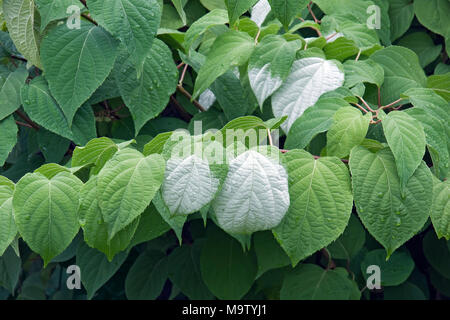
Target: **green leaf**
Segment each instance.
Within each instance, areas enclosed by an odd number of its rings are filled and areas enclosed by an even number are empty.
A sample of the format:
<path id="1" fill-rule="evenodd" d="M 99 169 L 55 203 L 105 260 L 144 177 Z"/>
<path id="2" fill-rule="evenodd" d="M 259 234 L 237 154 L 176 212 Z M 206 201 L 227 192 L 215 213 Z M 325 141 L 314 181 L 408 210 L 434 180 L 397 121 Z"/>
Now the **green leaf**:
<path id="1" fill-rule="evenodd" d="M 365 235 L 365 231 L 360 221 L 355 215 L 351 215 L 349 222 L 344 232 L 336 241 L 331 243 L 327 248 L 330 253 L 332 258 L 350 260 L 354 258 L 360 251 L 363 247 L 366 239 Z"/>
<path id="2" fill-rule="evenodd" d="M 71 165 L 74 167 L 85 166 L 90 165 L 94 165 L 95 167 L 94 173 L 98 173 L 105 164 L 119 149 L 117 145 L 110 139 L 106 137 L 102 137 L 93 139 L 87 143 L 85 147 L 76 147 L 73 152 Z"/>
<path id="3" fill-rule="evenodd" d="M 8 116 L 19 108 L 21 104 L 20 93 L 21 88 L 24 84 L 28 74 L 27 70 L 24 68 L 19 68 L 10 74 L 6 78 L 0 77 L 0 120 L 2 120 Z"/>
<path id="4" fill-rule="evenodd" d="M 368 252 L 364 259 L 361 264 L 361 271 L 366 281 L 370 274 L 367 273 L 367 268 L 372 265 L 376 265 L 380 268 L 381 280 L 381 286 L 396 286 L 405 282 L 409 277 L 414 269 L 415 265 L 408 251 L 404 250 L 393 253 L 387 261 L 386 258 L 386 252 L 382 249 L 379 249 Z"/>
<path id="5" fill-rule="evenodd" d="M 423 251 L 427 260 L 432 267 L 442 276 L 450 280 L 450 268 L 449 270 L 450 262 L 450 253 L 449 242 L 444 239 L 439 240 L 433 230 L 429 230 L 423 239 Z"/>
<path id="6" fill-rule="evenodd" d="M 241 154 L 229 162 L 229 171 L 222 188 L 212 204 L 215 215 L 219 226 L 227 232 L 235 234 L 250 234 L 257 231 L 268 230 L 273 228 L 279 224 L 288 209 L 290 202 L 288 192 L 288 179 L 286 170 L 274 159 L 268 157 L 254 150 L 250 150 Z"/>
<path id="7" fill-rule="evenodd" d="M 302 10 L 306 8 L 306 7 L 309 2 L 308 0 L 270 0 L 270 4 L 273 12 L 275 16 L 283 25 L 287 29 L 292 21 L 294 17 L 301 13 Z"/>
<path id="8" fill-rule="evenodd" d="M 395 40 L 402 36 L 410 27 L 414 17 L 414 2 L 407 0 L 389 0 L 389 13 L 390 21 L 391 37 L 391 41 Z"/>
<path id="9" fill-rule="evenodd" d="M 184 215 L 178 216 L 173 216 L 167 207 L 162 198 L 161 192 L 159 190 L 156 194 L 152 201 L 153 204 L 161 216 L 164 221 L 173 229 L 179 241 L 181 246 L 182 240 L 182 235 L 183 227 L 188 217 Z"/>
<path id="10" fill-rule="evenodd" d="M 425 153 L 426 139 L 423 127 L 419 121 L 404 112 L 398 111 L 392 111 L 382 120 L 383 129 L 388 143 L 395 158 L 395 160 L 402 190 L 405 188 L 409 179 L 414 173 L 421 163 Z"/>
<path id="11" fill-rule="evenodd" d="M 251 55 L 255 45 L 254 40 L 246 33 L 239 32 L 234 30 L 231 30 L 219 36 L 214 42 L 211 49 L 208 54 L 206 61 L 199 71 L 195 85 L 193 97 L 194 99 L 201 93 L 207 89 L 215 80 L 226 72 L 232 67 L 240 66 L 246 63 Z"/>
<path id="12" fill-rule="evenodd" d="M 146 156 L 150 155 L 154 153 L 162 153 L 165 144 L 172 134 L 172 132 L 166 132 L 162 133 L 157 135 L 157 136 L 144 146 L 143 153 Z"/>
<path id="13" fill-rule="evenodd" d="M 209 228 L 208 235 L 202 249 L 200 260 L 200 268 L 202 277 L 206 285 L 213 294 L 220 299 L 229 300 L 237 300 L 242 298 L 250 289 L 256 277 L 257 267 L 255 256 L 250 252 L 243 252 L 241 245 L 234 239 L 216 228 Z"/>
<path id="14" fill-rule="evenodd" d="M 34 171 L 34 173 L 39 173 L 43 175 L 49 179 L 51 179 L 58 174 L 62 172 L 66 172 L 70 173 L 71 171 L 67 168 L 62 166 L 55 163 L 49 163 L 43 165 Z"/>
<path id="15" fill-rule="evenodd" d="M 105 254 L 110 262 L 112 261 L 115 255 L 121 251 L 125 250 L 129 245 L 139 224 L 139 217 L 126 227 L 120 231 L 110 240 L 108 237 L 108 225 L 103 221 L 102 212 L 98 205 L 97 190 L 97 176 L 92 176 L 88 182 L 81 188 L 80 195 L 80 202 L 79 215 L 80 223 L 83 229 L 84 239 L 87 244 L 91 247 L 97 249 Z"/>
<path id="16" fill-rule="evenodd" d="M 184 9 L 184 7 L 188 1 L 189 0 L 171 0 L 179 15 L 184 25 L 188 24 L 187 23 L 186 13 Z"/>
<path id="17" fill-rule="evenodd" d="M 103 29 L 90 23 L 82 21 L 80 29 L 68 29 L 65 24 L 59 26 L 51 30 L 42 42 L 41 51 L 42 63 L 45 69 L 45 76 L 48 81 L 51 93 L 59 104 L 65 115 L 70 127 L 74 116 L 79 107 L 87 100 L 104 81 L 112 69 L 116 56 L 116 52 L 118 43 Z"/>
<path id="18" fill-rule="evenodd" d="M 256 254 L 258 266 L 257 279 L 267 271 L 287 266 L 290 264 L 289 258 L 280 246 L 275 239 L 273 234 L 269 231 L 255 233 L 253 237 L 254 245 L 254 249 Z"/>
<path id="19" fill-rule="evenodd" d="M 200 258 L 203 242 L 195 241 L 193 245 L 184 245 L 176 248 L 171 253 L 168 260 L 169 270 L 169 277 L 172 283 L 176 285 L 181 291 L 185 295 L 192 300 L 209 300 L 213 298 L 213 296 L 206 286 L 201 276 L 200 265 Z"/>
<path id="20" fill-rule="evenodd" d="M 433 196 L 433 205 L 431 211 L 431 219 L 435 230 L 439 238 L 443 237 L 447 240 L 450 240 L 450 189 L 448 180 L 443 182 L 439 181 L 438 179 L 434 179 Z"/>
<path id="21" fill-rule="evenodd" d="M 128 273 L 125 282 L 125 289 L 126 295 L 129 300 L 151 300 L 155 299 L 160 295 L 168 276 L 168 259 L 162 252 L 154 250 L 147 250 L 140 255 L 131 268 Z"/>
<path id="22" fill-rule="evenodd" d="M 349 103 L 341 98 L 325 98 L 321 97 L 313 107 L 306 109 L 302 116 L 301 116 L 294 122 L 288 135 L 285 144 L 285 149 L 302 149 L 306 147 L 316 135 L 322 132 L 326 132 L 333 124 L 333 117 L 337 110 L 344 107 L 350 107 Z"/>
<path id="23" fill-rule="evenodd" d="M 74 0 L 35 0 L 35 4 L 39 11 L 41 19 L 40 31 L 43 32 L 44 30 L 50 22 L 66 18 L 72 15 L 72 13 L 68 13 L 68 8 L 71 6 L 77 6 L 80 10 L 85 9 L 84 5 L 80 1 Z"/>
<path id="24" fill-rule="evenodd" d="M 29 63 L 34 65 L 41 69 L 42 69 L 39 53 L 40 39 L 38 31 L 39 29 L 39 19 L 35 19 L 35 13 L 34 0 L 3 0 L 3 11 L 9 33 L 16 47 Z"/>
<path id="25" fill-rule="evenodd" d="M 375 84 L 380 88 L 384 81 L 384 69 L 380 65 L 376 63 L 372 60 L 368 59 L 369 60 L 358 60 L 360 61 L 348 60 L 343 64 L 345 72 L 345 81 L 344 86 L 351 88 L 358 84 L 362 82 Z"/>
<path id="26" fill-rule="evenodd" d="M 76 254 L 76 265 L 80 266 L 81 274 L 81 281 L 87 292 L 87 299 L 92 299 L 97 291 L 114 275 L 124 262 L 128 255 L 127 251 L 122 252 L 115 257 L 110 263 L 104 254 L 97 250 L 89 247 L 87 244 L 81 241 Z"/>
<path id="27" fill-rule="evenodd" d="M 164 160 L 161 155 L 155 154 L 145 157 L 139 152 L 128 147 L 117 152 L 106 164 L 98 176 L 97 191 L 99 198 L 99 205 L 102 211 L 103 217 L 108 226 L 109 241 L 119 232 L 135 220 L 147 207 L 160 187 L 164 176 Z"/>
<path id="28" fill-rule="evenodd" d="M 448 22 L 448 12 L 450 12 L 450 3 L 446 0 L 414 0 L 414 8 L 415 14 L 420 23 L 435 33 L 445 36 L 449 35 L 450 29 Z"/>
<path id="29" fill-rule="evenodd" d="M 344 232 L 349 220 L 353 203 L 348 170 L 339 159 L 332 157 L 321 158 L 317 160 L 310 154 L 303 150 L 294 150 L 288 152 L 285 156 L 289 177 L 289 193 L 291 200 L 291 205 L 286 215 L 280 224 L 273 231 L 276 238 L 290 258 L 294 267 L 301 260 L 311 255 L 318 250 L 325 247 L 335 240 Z"/>
<path id="30" fill-rule="evenodd" d="M 225 3 L 228 10 L 228 14 L 231 27 L 232 26 L 234 25 L 241 15 L 248 11 L 254 5 L 259 1 L 257 0 L 225 0 Z"/>
<path id="31" fill-rule="evenodd" d="M 334 270 L 326 270 L 314 264 L 302 264 L 285 275 L 280 294 L 280 298 L 283 300 L 349 300 L 351 297 L 354 290 L 354 284 L 346 275 L 347 271 L 338 268 Z"/>
<path id="32" fill-rule="evenodd" d="M 283 123 L 282 128 L 285 132 L 289 132 L 292 125 L 304 112 L 308 108 L 314 105 L 318 100 L 322 94 L 336 89 L 344 84 L 344 73 L 340 70 L 338 65 L 333 61 L 313 57 L 298 60 L 293 63 L 292 69 L 290 74 L 279 89 L 272 95 L 272 104 L 273 114 L 277 117 L 288 116 L 287 121 Z"/>
<path id="33" fill-rule="evenodd" d="M 0 133 L 1 131 L 0 140 L 0 167 L 4 165 L 6 160 L 16 144 L 18 139 L 17 135 L 18 133 L 18 128 L 16 124 L 13 116 L 12 115 L 0 121 Z"/>
<path id="34" fill-rule="evenodd" d="M 152 47 L 145 59 L 143 67 L 143 71 L 139 78 L 133 63 L 128 54 L 122 50 L 116 62 L 118 69 L 114 74 L 116 83 L 123 99 L 130 111 L 132 115 L 135 126 L 135 134 L 136 136 L 147 121 L 157 116 L 163 111 L 167 104 L 171 95 L 175 92 L 178 78 L 178 72 L 172 57 L 172 53 L 166 44 L 160 40 L 155 39 Z"/>
<path id="35" fill-rule="evenodd" d="M 51 95 L 48 85 L 43 77 L 39 76 L 30 81 L 30 82 L 22 87 L 21 94 L 22 103 L 25 111 L 30 118 L 32 120 L 41 126 L 55 133 L 68 139 L 72 139 L 73 135 L 63 111 Z"/>
<path id="36" fill-rule="evenodd" d="M 294 61 L 296 52 L 301 46 L 300 41 L 286 41 L 282 36 L 270 35 L 266 37 L 257 45 L 250 58 L 248 69 L 248 73 L 250 84 L 261 108 L 263 107 L 264 101 L 278 89 L 289 74 Z"/>
<path id="37" fill-rule="evenodd" d="M 59 163 L 64 157 L 69 148 L 70 144 L 69 140 L 60 136 L 56 135 L 51 132 L 41 128 L 37 133 L 37 140 L 39 148 L 42 152 L 46 162 L 51 163 L 51 162 L 55 163 Z"/>
<path id="38" fill-rule="evenodd" d="M 447 73 L 439 75 L 433 75 L 429 77 L 428 78 L 427 83 L 427 87 L 432 89 L 438 94 L 443 97 L 446 101 L 450 101 L 450 72 L 447 72 Z"/>
<path id="39" fill-rule="evenodd" d="M 349 155 L 352 148 L 357 145 L 361 144 L 366 136 L 372 116 L 371 112 L 362 115 L 361 111 L 353 107 L 342 107 L 333 115 L 334 122 L 327 133 L 327 154 L 331 156 L 335 156 L 339 158 L 343 158 Z"/>
<path id="40" fill-rule="evenodd" d="M 437 176 L 443 175 L 445 177 L 448 170 L 449 157 L 449 153 L 447 145 L 447 134 L 446 129 L 442 121 L 423 109 L 415 108 L 411 108 L 404 111 L 422 124 L 425 133 L 427 146 L 430 152 L 433 163 L 433 170 Z"/>
<path id="41" fill-rule="evenodd" d="M 420 288 L 414 284 L 408 281 L 407 281 L 396 287 L 389 287 L 383 288 L 383 294 L 384 300 L 409 300 L 407 301 L 416 300 L 427 300 L 426 296 Z"/>
<path id="42" fill-rule="evenodd" d="M 386 105 L 395 101 L 400 97 L 400 95 L 409 89 L 413 88 L 426 87 L 426 77 L 424 72 L 415 53 L 409 49 L 397 46 L 391 46 L 376 52 L 369 57 L 371 59 L 383 67 L 385 76 L 384 82 L 381 88 L 381 101 L 382 105 Z"/>
<path id="43" fill-rule="evenodd" d="M 8 179 L 4 177 L 0 176 L 0 257 L 4 254 L 8 247 L 14 240 L 17 234 L 17 228 L 14 220 L 13 207 L 12 202 L 15 186 L 13 182 Z"/>
<path id="44" fill-rule="evenodd" d="M 210 12 L 194 22 L 186 32 L 184 42 L 184 46 L 187 51 L 196 43 L 196 40 L 205 34 L 209 28 L 218 25 L 222 25 L 228 23 L 228 15 L 226 10 L 219 9 L 215 9 Z"/>
<path id="45" fill-rule="evenodd" d="M 67 172 L 61 172 L 50 179 L 39 173 L 29 173 L 22 177 L 16 186 L 13 201 L 15 220 L 20 234 L 33 251 L 41 255 L 44 261 L 45 267 L 51 259 L 61 253 L 72 241 L 79 229 L 79 225 L 77 212 L 79 204 L 79 192 L 83 184 L 78 178 Z"/>
<path id="46" fill-rule="evenodd" d="M 90 13 L 96 22 L 124 44 L 130 54 L 130 58 L 137 71 L 137 77 L 143 71 L 145 59 L 149 54 L 161 20 L 161 10 L 156 0 L 88 0 L 87 3 Z"/>
<path id="47" fill-rule="evenodd" d="M 129 247 L 133 247 L 141 243 L 149 241 L 159 237 L 171 229 L 171 227 L 166 223 L 152 203 L 141 215 L 140 219 L 139 224 Z"/>
<path id="48" fill-rule="evenodd" d="M 328 59 L 335 59 L 341 61 L 343 61 L 353 56 L 357 55 L 359 51 L 354 41 L 345 37 L 341 37 L 329 43 L 324 46 L 323 50 L 325 54 Z"/>
<path id="49" fill-rule="evenodd" d="M 394 157 L 390 150 L 386 148 L 374 153 L 361 146 L 356 146 L 350 154 L 350 168 L 352 175 L 353 192 L 357 211 L 362 222 L 373 237 L 385 247 L 388 257 L 398 248 L 418 232 L 428 219 L 432 201 L 432 176 L 430 171 L 423 161 L 406 185 L 402 195 L 400 187 L 400 181 L 397 171 Z"/>
<path id="50" fill-rule="evenodd" d="M 21 261 L 20 257 L 18 257 L 14 251 L 14 249 L 10 246 L 0 257 L 0 287 L 4 287 L 6 289 L 12 294 L 14 295 L 15 289 L 17 285 L 21 271 Z"/>
<path id="51" fill-rule="evenodd" d="M 431 37 L 425 32 L 415 32 L 407 35 L 399 40 L 397 44 L 408 48 L 414 51 L 418 55 L 421 67 L 424 68 L 438 58 L 440 54 L 442 49 L 442 45 L 435 45 Z"/>

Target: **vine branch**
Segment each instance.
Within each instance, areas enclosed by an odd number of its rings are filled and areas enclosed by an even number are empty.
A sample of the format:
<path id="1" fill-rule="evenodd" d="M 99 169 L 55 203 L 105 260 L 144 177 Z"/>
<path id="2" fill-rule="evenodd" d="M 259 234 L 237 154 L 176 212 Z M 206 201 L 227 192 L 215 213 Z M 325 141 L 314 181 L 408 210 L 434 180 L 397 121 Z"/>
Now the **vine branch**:
<path id="1" fill-rule="evenodd" d="M 36 130 L 38 130 L 41 128 L 35 123 L 27 116 L 22 112 L 20 110 L 16 110 L 15 113 L 21 118 L 32 128 Z"/>
<path id="2" fill-rule="evenodd" d="M 196 100 L 192 100 L 192 96 L 189 92 L 184 89 L 182 85 L 177 85 L 177 90 L 186 97 L 190 100 L 191 100 L 193 104 L 196 108 L 202 112 L 204 112 L 207 110 Z"/>

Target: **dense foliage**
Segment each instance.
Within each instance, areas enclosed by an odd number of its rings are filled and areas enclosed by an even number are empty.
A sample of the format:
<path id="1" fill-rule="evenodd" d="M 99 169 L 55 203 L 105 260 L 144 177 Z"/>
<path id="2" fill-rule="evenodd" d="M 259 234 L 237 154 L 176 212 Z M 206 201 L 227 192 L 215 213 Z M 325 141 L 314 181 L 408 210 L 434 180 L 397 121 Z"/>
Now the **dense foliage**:
<path id="1" fill-rule="evenodd" d="M 438 299 L 450 297 L 450 218 L 448 168 L 449 161 L 450 39 L 450 0 L 109 0 L 0 0 L 0 241 L 0 299 L 361 299 Z M 82 289 L 71 290 L 65 285 L 77 265 L 81 272 Z M 367 288 L 373 265 L 381 269 L 381 290 Z"/>

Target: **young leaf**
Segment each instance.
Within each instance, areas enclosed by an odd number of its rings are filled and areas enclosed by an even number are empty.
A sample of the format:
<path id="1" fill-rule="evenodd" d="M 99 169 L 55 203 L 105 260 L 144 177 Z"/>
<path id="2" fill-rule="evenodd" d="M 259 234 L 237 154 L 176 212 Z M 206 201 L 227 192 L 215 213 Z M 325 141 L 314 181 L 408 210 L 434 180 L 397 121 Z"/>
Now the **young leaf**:
<path id="1" fill-rule="evenodd" d="M 409 179 L 414 173 L 422 161 L 425 152 L 426 140 L 424 129 L 420 122 L 404 112 L 396 111 L 392 111 L 382 120 L 383 129 L 388 143 L 395 158 L 395 160 L 402 190 L 405 188 Z"/>
<path id="2" fill-rule="evenodd" d="M 2 256 L 8 247 L 13 241 L 17 234 L 17 228 L 14 220 L 12 200 L 15 187 L 14 183 L 8 179 L 4 177 L 0 176 L 0 257 Z"/>
<path id="3" fill-rule="evenodd" d="M 126 227 L 136 219 L 147 207 L 160 187 L 164 176 L 164 160 L 160 155 L 156 154 L 145 157 L 139 152 L 128 147 L 117 152 L 112 159 L 108 161 L 98 176 L 97 191 L 99 203 L 105 221 L 108 225 L 108 232 L 110 241 L 118 232 Z"/>
<path id="4" fill-rule="evenodd" d="M 364 225 L 373 237 L 385 247 L 388 257 L 398 248 L 420 230 L 428 219 L 432 202 L 432 193 L 433 183 L 431 173 L 423 161 L 408 182 L 401 194 L 400 181 L 393 154 L 387 148 L 374 153 L 361 146 L 356 146 L 350 154 L 350 166 L 355 203 L 358 214 Z"/>
<path id="5" fill-rule="evenodd" d="M 87 100 L 104 81 L 112 69 L 116 56 L 118 42 L 116 41 L 102 28 L 86 22 L 81 22 L 81 29 L 68 29 L 65 24 L 58 26 L 50 31 L 42 42 L 41 51 L 42 63 L 45 69 L 45 76 L 48 81 L 51 92 L 61 107 L 65 115 L 70 127 L 74 116 L 79 107 Z"/>
<path id="6" fill-rule="evenodd" d="M 308 108 L 314 105 L 318 100 L 322 94 L 339 88 L 344 82 L 344 74 L 338 67 L 335 62 L 313 57 L 314 58 L 306 58 L 295 61 L 293 64 L 291 73 L 279 89 L 272 95 L 272 107 L 275 117 L 288 116 L 287 121 L 283 123 L 282 127 L 285 132 L 289 132 L 290 129 L 295 120 L 299 118 L 304 112 Z"/>
<path id="7" fill-rule="evenodd" d="M 285 169 L 273 159 L 267 157 L 253 150 L 250 150 L 240 155 L 236 158 L 230 161 L 228 174 L 221 190 L 213 202 L 213 209 L 219 225 L 223 229 L 227 232 L 239 234 L 249 234 L 258 231 L 271 229 L 278 225 L 288 209 L 290 201 L 289 200 L 287 174 Z"/>
<path id="8" fill-rule="evenodd" d="M 34 0 L 3 0 L 3 8 L 4 16 L 10 36 L 16 47 L 22 54 L 29 63 L 34 65 L 41 69 L 42 69 L 39 53 L 40 39 L 38 32 L 39 28 L 39 19 L 35 19 L 35 13 Z"/>
<path id="9" fill-rule="evenodd" d="M 122 50 L 116 62 L 118 67 L 116 72 L 114 72 L 115 80 L 124 101 L 132 114 L 135 127 L 135 134 L 136 136 L 147 121 L 159 115 L 167 105 L 170 97 L 176 89 L 177 83 L 178 73 L 170 50 L 165 43 L 160 40 L 154 39 L 152 48 L 144 60 L 143 71 L 139 78 L 133 62 L 128 53 Z"/>
<path id="10" fill-rule="evenodd" d="M 162 10 L 159 6 L 157 0 L 88 0 L 87 4 L 90 13 L 95 20 L 115 37 L 119 39 L 126 47 L 130 54 L 130 58 L 136 68 L 138 78 L 143 70 L 144 61 L 149 54 L 160 23 Z"/>
<path id="11" fill-rule="evenodd" d="M 352 148 L 362 142 L 366 136 L 372 116 L 371 112 L 362 115 L 361 111 L 353 107 L 345 107 L 338 110 L 333 116 L 334 122 L 327 133 L 327 154 L 331 156 L 335 156 L 339 158 L 343 158 L 349 155 Z"/>
<path id="12" fill-rule="evenodd" d="M 78 178 L 71 174 L 66 172 L 61 172 L 50 179 L 39 173 L 28 173 L 17 183 L 13 201 L 15 220 L 20 234 L 33 251 L 41 255 L 44 261 L 45 266 L 56 256 L 62 252 L 72 241 L 79 229 L 78 215 L 77 214 L 79 203 L 79 192 L 83 184 Z"/>
<path id="13" fill-rule="evenodd" d="M 200 263 L 201 274 L 204 281 L 209 290 L 218 298 L 227 300 L 234 299 L 241 299 L 250 289 L 256 277 L 257 267 L 255 256 L 252 252 L 243 252 L 242 248 L 237 241 L 217 228 L 210 228 L 204 245 L 201 252 Z"/>
<path id="14" fill-rule="evenodd" d="M 291 259 L 292 265 L 296 265 L 301 260 L 309 256 L 338 238 L 344 231 L 350 217 L 353 202 L 348 171 L 344 164 L 338 159 L 333 157 L 316 159 L 305 150 L 292 150 L 285 155 L 289 177 L 289 194 L 292 201 L 290 208 L 280 225 L 273 230 L 275 237 Z"/>
<path id="15" fill-rule="evenodd" d="M 256 47 L 250 58 L 248 69 L 248 73 L 250 84 L 261 108 L 263 107 L 264 101 L 278 89 L 289 74 L 295 58 L 296 51 L 301 47 L 301 43 L 294 41 L 287 42 L 282 36 L 269 35 L 263 38 L 261 42 Z"/>
<path id="16" fill-rule="evenodd" d="M 231 30 L 219 36 L 214 42 L 210 51 L 207 56 L 206 62 L 200 69 L 195 85 L 193 97 L 194 99 L 201 93 L 207 89 L 218 77 L 222 75 L 232 67 L 241 66 L 247 62 L 253 51 L 255 44 L 253 39 L 246 33 Z"/>

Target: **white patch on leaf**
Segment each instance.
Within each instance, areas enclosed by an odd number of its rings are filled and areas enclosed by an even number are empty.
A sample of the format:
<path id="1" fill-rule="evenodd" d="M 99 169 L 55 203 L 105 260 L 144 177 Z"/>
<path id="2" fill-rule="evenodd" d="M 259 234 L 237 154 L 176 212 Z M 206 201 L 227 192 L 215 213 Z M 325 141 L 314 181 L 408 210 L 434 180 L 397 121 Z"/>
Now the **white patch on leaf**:
<path id="1" fill-rule="evenodd" d="M 227 232 L 237 234 L 250 234 L 257 231 L 265 230 L 269 230 L 275 227 L 279 224 L 289 208 L 290 201 L 288 189 L 288 178 L 287 173 L 283 166 L 255 151 L 250 150 L 240 155 L 230 162 L 228 174 L 221 191 L 213 203 L 213 208 L 219 226 Z"/>
<path id="2" fill-rule="evenodd" d="M 292 125 L 304 112 L 308 108 L 312 106 L 317 102 L 321 95 L 327 92 L 332 91 L 342 86 L 344 82 L 344 74 L 338 67 L 335 62 L 316 57 L 311 57 L 298 60 L 294 62 L 291 73 L 280 88 L 272 95 L 272 106 L 275 117 L 289 116 L 288 118 L 282 125 L 282 129 L 287 133 L 290 129 Z"/>
<path id="3" fill-rule="evenodd" d="M 277 76 L 273 77 L 270 70 L 271 64 L 265 64 L 262 69 L 254 68 L 248 71 L 250 84 L 259 104 L 262 108 L 264 101 L 270 96 L 281 86 L 283 82 L 281 78 Z"/>
<path id="4" fill-rule="evenodd" d="M 253 21 L 260 27 L 265 20 L 268 14 L 270 13 L 271 9 L 270 5 L 268 1 L 269 0 L 261 0 L 252 8 L 251 15 L 251 20 Z"/>
<path id="5" fill-rule="evenodd" d="M 198 211 L 212 200 L 218 189 L 219 183 L 219 179 L 215 178 L 210 169 L 208 162 L 194 155 L 192 155 L 184 159 L 180 158 L 170 158 L 167 162 L 164 181 L 162 187 L 162 196 L 171 214 L 183 215 L 187 215 Z"/>
<path id="6" fill-rule="evenodd" d="M 213 105 L 216 100 L 216 96 L 214 94 L 210 89 L 207 89 L 200 95 L 199 100 L 200 105 L 204 107 L 205 110 L 207 110 Z"/>

